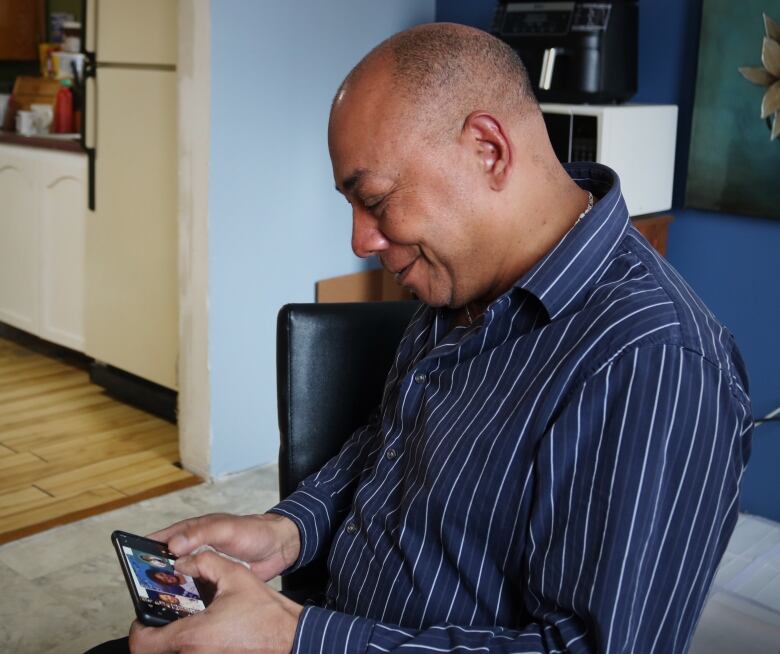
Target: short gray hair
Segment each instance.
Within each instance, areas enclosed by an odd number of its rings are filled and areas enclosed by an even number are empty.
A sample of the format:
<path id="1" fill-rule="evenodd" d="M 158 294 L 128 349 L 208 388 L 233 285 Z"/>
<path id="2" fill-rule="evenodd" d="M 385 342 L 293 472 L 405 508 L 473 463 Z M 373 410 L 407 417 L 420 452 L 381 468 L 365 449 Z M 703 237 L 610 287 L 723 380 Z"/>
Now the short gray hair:
<path id="1" fill-rule="evenodd" d="M 374 48 L 350 73 L 341 85 L 342 89 L 371 62 L 378 58 L 388 56 L 393 65 L 394 92 L 402 95 L 410 112 L 432 133 L 451 133 L 455 130 L 459 131 L 466 116 L 476 110 L 496 112 L 507 118 L 520 120 L 530 111 L 538 111 L 538 104 L 525 66 L 514 50 L 506 43 L 481 30 L 448 23 L 431 23 L 406 30 L 391 37 Z"/>

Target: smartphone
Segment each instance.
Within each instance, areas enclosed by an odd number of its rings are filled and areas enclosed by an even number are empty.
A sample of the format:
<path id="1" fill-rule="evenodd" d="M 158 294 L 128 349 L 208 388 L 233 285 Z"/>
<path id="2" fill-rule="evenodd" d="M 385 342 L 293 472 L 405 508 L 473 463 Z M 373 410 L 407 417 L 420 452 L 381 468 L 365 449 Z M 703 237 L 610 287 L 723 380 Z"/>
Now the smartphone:
<path id="1" fill-rule="evenodd" d="M 191 577 L 174 570 L 175 555 L 170 552 L 165 544 L 146 538 L 120 531 L 113 531 L 111 538 L 119 558 L 122 570 L 131 595 L 138 619 L 145 625 L 160 626 L 206 609 L 204 598 L 208 596 L 208 590 Z"/>

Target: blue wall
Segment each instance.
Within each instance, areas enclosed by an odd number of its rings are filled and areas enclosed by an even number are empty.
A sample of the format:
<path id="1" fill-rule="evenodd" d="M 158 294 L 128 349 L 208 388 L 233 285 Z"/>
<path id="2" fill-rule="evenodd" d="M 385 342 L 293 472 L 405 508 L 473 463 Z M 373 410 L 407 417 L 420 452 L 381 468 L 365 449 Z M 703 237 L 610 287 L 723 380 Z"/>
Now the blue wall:
<path id="1" fill-rule="evenodd" d="M 671 227 L 668 258 L 735 335 L 746 360 L 751 379 L 751 392 L 755 416 L 762 416 L 780 404 L 780 306 L 778 288 L 780 281 L 780 221 L 684 209 L 684 194 L 697 63 L 701 0 L 640 0 L 639 89 L 634 102 L 678 104 L 679 108 L 678 139 L 675 170 L 674 210 L 675 220 Z M 754 434 L 753 455 L 744 481 L 742 509 L 780 521 L 780 422 L 759 427 Z M 437 0 L 437 20 L 457 22 L 489 30 L 495 3 L 484 0 Z"/>
<path id="2" fill-rule="evenodd" d="M 332 96 L 346 73 L 369 49 L 394 32 L 434 18 L 434 0 L 399 0 L 367 3 L 362 0 L 271 2 L 252 0 L 213 0 L 211 4 L 211 115 L 209 177 L 209 357 L 211 380 L 212 449 L 210 474 L 217 476 L 276 460 L 278 448 L 275 373 L 275 322 L 277 310 L 285 303 L 313 301 L 315 280 L 355 271 L 361 266 L 350 250 L 351 213 L 334 190 L 325 130 Z"/>

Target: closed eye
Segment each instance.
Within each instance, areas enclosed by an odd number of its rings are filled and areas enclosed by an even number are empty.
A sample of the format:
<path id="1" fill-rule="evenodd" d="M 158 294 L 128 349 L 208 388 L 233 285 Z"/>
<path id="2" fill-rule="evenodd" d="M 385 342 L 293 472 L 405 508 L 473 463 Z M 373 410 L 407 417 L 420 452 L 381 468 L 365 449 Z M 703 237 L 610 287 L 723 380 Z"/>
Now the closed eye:
<path id="1" fill-rule="evenodd" d="M 368 198 L 362 202 L 367 210 L 371 210 L 380 206 L 383 202 L 385 198 L 383 195 L 379 197 L 374 197 Z"/>

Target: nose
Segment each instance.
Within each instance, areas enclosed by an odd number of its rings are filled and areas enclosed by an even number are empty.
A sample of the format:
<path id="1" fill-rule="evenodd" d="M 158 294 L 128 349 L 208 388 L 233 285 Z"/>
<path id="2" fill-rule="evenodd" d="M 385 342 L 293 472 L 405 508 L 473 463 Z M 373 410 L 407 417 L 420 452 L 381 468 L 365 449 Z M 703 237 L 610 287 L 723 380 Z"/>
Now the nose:
<path id="1" fill-rule="evenodd" d="M 359 207 L 353 207 L 352 251 L 359 257 L 365 258 L 386 250 L 389 245 L 389 241 L 379 228 L 377 219 L 368 212 Z"/>

